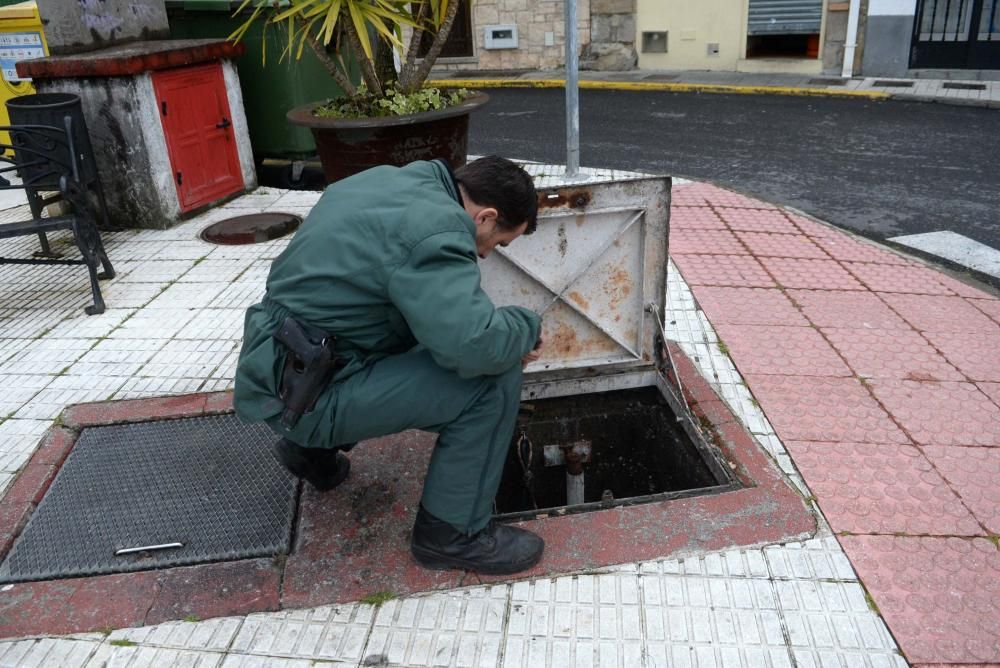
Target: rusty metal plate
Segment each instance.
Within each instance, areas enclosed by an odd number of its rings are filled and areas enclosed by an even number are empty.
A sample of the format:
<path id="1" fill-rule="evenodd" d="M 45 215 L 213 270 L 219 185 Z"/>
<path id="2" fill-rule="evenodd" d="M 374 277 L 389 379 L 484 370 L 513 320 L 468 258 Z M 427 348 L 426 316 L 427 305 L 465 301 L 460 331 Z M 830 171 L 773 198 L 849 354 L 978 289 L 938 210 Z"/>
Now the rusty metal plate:
<path id="1" fill-rule="evenodd" d="M 491 254 L 482 264 L 483 286 L 497 305 L 522 305 L 543 316 L 544 356 L 526 369 L 526 386 L 560 380 L 606 377 L 595 390 L 639 387 L 651 384 L 654 338 L 658 330 L 655 313 L 664 314 L 671 178 L 651 177 L 599 183 L 572 185 L 541 189 L 537 232 Z M 528 396 L 553 396 L 569 392 L 554 390 Z M 608 385 L 610 375 L 618 378 L 613 387 Z M 577 386 L 575 392 L 587 390 Z"/>

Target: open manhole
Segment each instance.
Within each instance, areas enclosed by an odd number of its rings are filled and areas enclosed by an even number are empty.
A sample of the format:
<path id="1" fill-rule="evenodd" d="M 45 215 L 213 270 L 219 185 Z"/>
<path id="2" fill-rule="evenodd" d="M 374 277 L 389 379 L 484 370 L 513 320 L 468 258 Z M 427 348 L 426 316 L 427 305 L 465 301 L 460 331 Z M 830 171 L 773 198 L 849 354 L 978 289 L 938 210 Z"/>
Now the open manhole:
<path id="1" fill-rule="evenodd" d="M 986 90 L 986 85 L 984 84 L 959 82 L 943 82 L 942 87 L 946 89 L 959 90 L 971 90 L 982 91 Z"/>
<path id="2" fill-rule="evenodd" d="M 892 80 L 875 80 L 872 85 L 875 87 L 895 87 L 906 88 L 913 87 L 914 83 L 913 81 Z"/>
<path id="3" fill-rule="evenodd" d="M 736 486 L 714 446 L 707 444 L 695 430 L 687 430 L 657 386 L 643 388 L 548 399 L 526 403 L 505 468 L 496 502 L 497 514 L 513 519 L 579 512 L 726 491 Z"/>
<path id="4" fill-rule="evenodd" d="M 215 223 L 204 229 L 200 235 L 202 239 L 211 243 L 226 245 L 243 245 L 270 241 L 292 233 L 297 230 L 302 221 L 301 217 L 294 214 L 273 212 L 235 216 Z"/>
<path id="5" fill-rule="evenodd" d="M 269 450 L 275 435 L 264 425 L 245 425 L 234 414 L 86 428 L 0 568 L 0 582 L 7 583 L 125 572 L 209 562 L 271 556 L 289 552 L 298 484 L 275 460 Z"/>

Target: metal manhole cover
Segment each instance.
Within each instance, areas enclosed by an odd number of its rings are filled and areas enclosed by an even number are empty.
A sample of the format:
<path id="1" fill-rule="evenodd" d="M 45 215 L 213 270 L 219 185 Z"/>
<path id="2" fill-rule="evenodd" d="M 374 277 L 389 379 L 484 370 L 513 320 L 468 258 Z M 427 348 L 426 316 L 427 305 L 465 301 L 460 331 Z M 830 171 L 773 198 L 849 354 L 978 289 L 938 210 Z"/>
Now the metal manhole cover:
<path id="1" fill-rule="evenodd" d="M 17 582 L 134 571 L 180 565 L 268 556 L 289 552 L 298 481 L 277 464 L 269 450 L 276 437 L 265 425 L 245 425 L 233 414 L 215 416 L 86 428 L 0 569 L 0 582 Z"/>
<path id="2" fill-rule="evenodd" d="M 226 245 L 241 245 L 265 242 L 279 238 L 296 231 L 303 220 L 300 216 L 293 214 L 272 212 L 237 216 L 220 221 L 205 228 L 200 235 L 202 239 L 211 243 Z"/>

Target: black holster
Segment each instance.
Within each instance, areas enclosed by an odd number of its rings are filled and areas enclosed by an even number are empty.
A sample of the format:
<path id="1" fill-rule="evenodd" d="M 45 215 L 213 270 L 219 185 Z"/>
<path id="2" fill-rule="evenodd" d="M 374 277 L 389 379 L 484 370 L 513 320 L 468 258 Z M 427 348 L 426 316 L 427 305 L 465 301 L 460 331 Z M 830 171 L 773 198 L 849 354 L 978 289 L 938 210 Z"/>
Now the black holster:
<path id="1" fill-rule="evenodd" d="M 285 408 L 281 416 L 281 424 L 288 429 L 293 429 L 303 414 L 313 409 L 320 395 L 329 383 L 337 369 L 342 368 L 346 363 L 334 353 L 335 338 L 323 332 L 304 325 L 288 316 L 273 337 L 288 350 L 279 385 L 279 398 L 283 401 Z"/>

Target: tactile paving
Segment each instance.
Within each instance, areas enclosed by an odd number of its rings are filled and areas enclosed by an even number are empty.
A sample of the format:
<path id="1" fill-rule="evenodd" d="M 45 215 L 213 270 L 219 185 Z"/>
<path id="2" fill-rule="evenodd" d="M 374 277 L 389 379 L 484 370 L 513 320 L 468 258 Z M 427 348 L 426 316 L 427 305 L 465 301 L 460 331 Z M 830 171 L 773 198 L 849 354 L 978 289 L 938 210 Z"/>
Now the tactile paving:
<path id="1" fill-rule="evenodd" d="M 967 445 L 1000 446 L 1000 409 L 971 383 L 951 382 L 920 382 L 904 380 L 872 380 L 871 386 L 876 397 L 917 443 L 931 445 Z"/>
<path id="2" fill-rule="evenodd" d="M 894 265 L 906 265 L 910 262 L 905 258 L 873 244 L 859 241 L 842 234 L 838 236 L 822 236 L 814 238 L 815 243 L 835 259 L 844 262 L 861 262 Z"/>
<path id="3" fill-rule="evenodd" d="M 297 481 L 279 465 L 269 450 L 276 436 L 264 425 L 244 425 L 234 414 L 218 416 L 84 428 L 69 457 L 0 568 L 0 582 L 16 582 L 150 569 L 167 566 L 282 554 L 289 550 Z M 175 543 L 182 546 L 115 556 L 118 550 Z"/>
<path id="4" fill-rule="evenodd" d="M 781 291 L 773 289 L 697 286 L 693 290 L 699 304 L 714 324 L 728 323 L 737 324 L 782 325 L 807 325 L 807 321 L 791 302 Z"/>
<path id="5" fill-rule="evenodd" d="M 728 227 L 735 230 L 789 234 L 800 234 L 799 230 L 794 226 L 782 212 L 775 210 L 766 210 L 717 207 L 715 211 Z"/>
<path id="6" fill-rule="evenodd" d="M 983 538 L 896 537 L 890 536 L 843 536 L 840 540 L 895 637 L 912 663 L 961 663 L 976 664 L 1000 662 L 1000 553 L 992 542 Z"/>
<path id="7" fill-rule="evenodd" d="M 747 375 L 748 384 L 781 440 L 805 440 L 882 443 L 906 443 L 905 437 L 857 379 L 792 376 Z"/>
<path id="8" fill-rule="evenodd" d="M 954 295 L 952 291 L 936 280 L 937 273 L 923 267 L 865 263 L 857 262 L 845 262 L 844 266 L 870 289 L 877 292 L 935 295 Z"/>
<path id="9" fill-rule="evenodd" d="M 747 251 L 732 232 L 727 230 L 701 229 L 670 230 L 669 239 L 669 253 L 674 256 L 686 253 L 734 255 L 747 255 Z"/>
<path id="10" fill-rule="evenodd" d="M 858 290 L 864 290 L 863 286 L 837 262 L 833 260 L 766 257 L 760 259 L 765 267 L 773 276 L 779 285 L 792 289 Z"/>
<path id="11" fill-rule="evenodd" d="M 857 533 L 892 533 L 976 536 L 984 533 L 980 525 L 951 488 L 916 446 L 896 444 L 837 443 L 786 441 L 785 444 L 834 531 Z"/>
<path id="12" fill-rule="evenodd" d="M 807 237 L 785 234 L 776 234 L 763 232 L 737 231 L 736 235 L 750 250 L 753 255 L 760 257 L 805 258 L 822 259 L 829 259 L 827 254 Z"/>
<path id="13" fill-rule="evenodd" d="M 984 313 L 998 323 L 1000 323 L 1000 299 L 980 299 L 969 299 L 969 303 L 973 305 L 977 309 Z"/>
<path id="14" fill-rule="evenodd" d="M 817 290 L 787 290 L 788 296 L 801 307 L 803 314 L 815 325 L 822 328 L 869 329 L 912 329 L 877 296 L 866 292 Z"/>
<path id="15" fill-rule="evenodd" d="M 672 231 L 700 229 L 726 230 L 726 225 L 716 212 L 707 207 L 697 207 L 671 206 L 670 227 Z"/>
<path id="16" fill-rule="evenodd" d="M 955 296 L 942 296 L 881 293 L 881 298 L 894 310 L 918 330 L 932 332 L 1000 332 L 1000 326 L 963 298 Z"/>
<path id="17" fill-rule="evenodd" d="M 919 333 L 912 330 L 822 328 L 823 333 L 844 358 L 857 375 L 867 378 L 886 378 L 915 380 L 962 381 L 966 379 L 958 370 L 936 351 Z"/>
<path id="18" fill-rule="evenodd" d="M 776 287 L 774 282 L 757 260 L 751 256 L 741 255 L 712 255 L 680 254 L 673 258 L 689 285 L 699 285 L 745 287 Z"/>
<path id="19" fill-rule="evenodd" d="M 851 372 L 834 350 L 814 328 L 806 327 L 719 324 L 716 329 L 718 335 L 732 355 L 737 366 L 743 374 L 769 374 L 815 376 L 850 376 Z"/>
<path id="20" fill-rule="evenodd" d="M 974 517 L 985 526 L 986 530 L 995 535 L 1000 535 L 1000 449 L 996 448 L 966 447 L 924 446 L 923 453 L 949 483 L 962 500 L 970 509 Z"/>
<path id="21" fill-rule="evenodd" d="M 929 332 L 924 335 L 944 356 L 970 379 L 978 381 L 1000 382 L 1000 330 L 993 333 L 985 332 L 970 336 L 964 333 L 944 332 Z"/>

